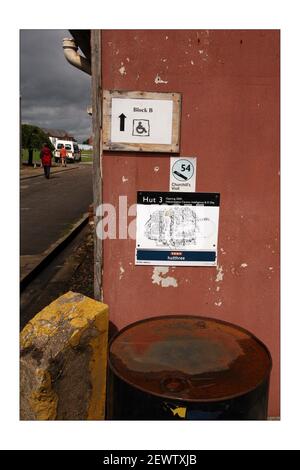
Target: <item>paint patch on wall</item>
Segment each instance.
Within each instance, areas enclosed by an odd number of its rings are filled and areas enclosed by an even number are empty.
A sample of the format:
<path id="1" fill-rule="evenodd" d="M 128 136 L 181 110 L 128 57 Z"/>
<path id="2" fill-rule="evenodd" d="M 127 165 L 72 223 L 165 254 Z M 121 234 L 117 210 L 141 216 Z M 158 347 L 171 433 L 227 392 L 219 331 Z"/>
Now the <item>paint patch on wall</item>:
<path id="1" fill-rule="evenodd" d="M 126 75 L 126 70 L 124 64 L 123 66 L 123 61 L 121 64 L 121 68 L 120 66 L 119 71 L 122 76 Z"/>
<path id="2" fill-rule="evenodd" d="M 223 267 L 218 265 L 217 266 L 217 273 L 216 277 L 215 282 L 219 282 L 223 281 L 224 274 L 223 269 Z"/>
<path id="3" fill-rule="evenodd" d="M 120 265 L 120 270 L 119 279 L 120 281 L 123 277 L 125 270 L 121 264 Z"/>
<path id="4" fill-rule="evenodd" d="M 155 83 L 158 84 L 166 84 L 169 82 L 166 80 L 161 79 L 161 77 L 157 74 L 154 80 Z"/>
<path id="5" fill-rule="evenodd" d="M 168 276 L 166 276 L 169 271 L 169 267 L 154 267 L 153 270 L 152 279 L 152 283 L 160 285 L 162 287 L 176 287 L 178 286 L 177 281 L 174 277 Z"/>

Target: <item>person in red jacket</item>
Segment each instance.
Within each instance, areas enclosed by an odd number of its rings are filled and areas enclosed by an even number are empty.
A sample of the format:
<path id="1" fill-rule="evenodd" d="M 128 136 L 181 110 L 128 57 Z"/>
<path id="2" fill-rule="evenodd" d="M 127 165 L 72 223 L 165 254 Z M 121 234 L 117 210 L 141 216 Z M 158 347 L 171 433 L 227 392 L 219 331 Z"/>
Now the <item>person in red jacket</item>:
<path id="1" fill-rule="evenodd" d="M 53 156 L 48 143 L 44 143 L 40 153 L 40 156 L 44 170 L 45 176 L 48 180 L 50 176 L 50 170 Z"/>
<path id="2" fill-rule="evenodd" d="M 61 165 L 65 167 L 66 167 L 66 164 L 67 152 L 63 144 L 62 145 L 60 151 Z"/>

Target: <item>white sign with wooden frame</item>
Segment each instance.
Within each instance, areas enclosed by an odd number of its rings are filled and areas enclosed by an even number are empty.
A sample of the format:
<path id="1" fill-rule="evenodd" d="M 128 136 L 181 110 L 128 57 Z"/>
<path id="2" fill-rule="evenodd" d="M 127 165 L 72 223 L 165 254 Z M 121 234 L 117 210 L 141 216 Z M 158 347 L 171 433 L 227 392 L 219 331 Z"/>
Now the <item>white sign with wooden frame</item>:
<path id="1" fill-rule="evenodd" d="M 180 143 L 180 126 L 181 104 L 181 93 L 163 93 L 131 91 L 112 91 L 104 90 L 103 95 L 103 149 L 114 151 L 157 152 L 166 152 L 179 153 Z"/>

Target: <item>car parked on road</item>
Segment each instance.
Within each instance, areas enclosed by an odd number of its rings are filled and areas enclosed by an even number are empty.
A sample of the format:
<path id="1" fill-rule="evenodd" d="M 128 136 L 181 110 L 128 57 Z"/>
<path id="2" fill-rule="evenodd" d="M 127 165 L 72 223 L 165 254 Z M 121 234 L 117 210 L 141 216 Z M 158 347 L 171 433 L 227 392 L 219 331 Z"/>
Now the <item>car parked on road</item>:
<path id="1" fill-rule="evenodd" d="M 81 161 L 81 153 L 77 142 L 71 141 L 57 140 L 55 146 L 55 150 L 54 154 L 55 162 L 58 163 L 60 162 L 60 150 L 62 147 L 63 144 L 67 152 L 67 162 L 70 162 Z"/>

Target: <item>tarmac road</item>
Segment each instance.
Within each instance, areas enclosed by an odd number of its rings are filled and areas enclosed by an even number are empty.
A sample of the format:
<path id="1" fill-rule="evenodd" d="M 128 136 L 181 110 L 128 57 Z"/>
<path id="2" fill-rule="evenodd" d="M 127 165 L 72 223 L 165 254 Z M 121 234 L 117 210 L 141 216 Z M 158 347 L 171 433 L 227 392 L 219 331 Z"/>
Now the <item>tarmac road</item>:
<path id="1" fill-rule="evenodd" d="M 20 199 L 20 229 L 21 245 L 20 252 L 21 256 L 26 255 L 36 255 L 45 251 L 62 236 L 67 233 L 71 226 L 79 220 L 88 209 L 93 200 L 92 189 L 92 165 L 87 165 L 81 164 L 79 168 L 51 175 L 49 181 L 42 176 L 21 180 L 20 185 L 21 198 Z"/>

